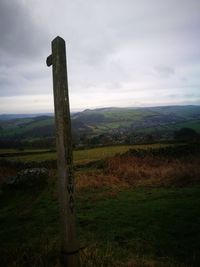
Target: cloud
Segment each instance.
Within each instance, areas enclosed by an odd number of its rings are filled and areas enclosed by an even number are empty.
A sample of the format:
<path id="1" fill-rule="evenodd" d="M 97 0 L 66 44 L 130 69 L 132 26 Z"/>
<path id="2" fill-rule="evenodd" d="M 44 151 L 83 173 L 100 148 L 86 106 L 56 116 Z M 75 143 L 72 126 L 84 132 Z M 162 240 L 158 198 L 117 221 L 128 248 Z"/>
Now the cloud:
<path id="1" fill-rule="evenodd" d="M 52 95 L 30 95 L 28 96 L 22 96 L 6 97 L 0 98 L 1 113 L 24 113 L 24 111 L 27 113 L 31 113 L 48 112 L 51 110 L 52 113 L 53 109 L 53 99 Z M 8 108 L 9 105 L 9 110 Z"/>
<path id="2" fill-rule="evenodd" d="M 167 78 L 175 74 L 175 72 L 174 68 L 168 66 L 164 66 L 160 65 L 161 66 L 157 66 L 154 68 L 157 74 L 162 78 Z"/>
<path id="3" fill-rule="evenodd" d="M 0 31 L 1 35 L 0 46 L 0 50 L 1 62 L 5 59 L 4 63 L 8 63 L 8 60 L 13 58 L 28 58 L 37 56 L 41 51 L 44 47 L 44 40 L 46 36 L 46 33 L 43 29 L 42 25 L 39 25 L 35 18 L 32 17 L 31 11 L 28 7 L 25 1 L 16 0 L 10 1 L 4 0 L 0 0 Z"/>
<path id="4" fill-rule="evenodd" d="M 51 53 L 51 40 L 59 35 L 66 40 L 67 50 L 69 88 L 72 108 L 117 105 L 123 106 L 149 103 L 164 103 L 171 100 L 167 95 L 176 95 L 173 101 L 185 98 L 186 103 L 198 98 L 196 93 L 199 88 L 200 66 L 200 23 L 199 19 L 200 1 L 196 0 L 150 0 L 105 0 L 99 1 L 89 0 L 85 1 L 81 0 L 14 0 L 10 1 L 0 0 L 0 96 L 5 102 L 10 97 L 14 106 L 14 96 L 21 106 L 19 99 L 29 99 L 33 95 L 37 98 L 46 95 L 46 108 L 49 97 L 52 92 L 52 73 L 51 68 L 47 68 L 45 64 L 46 57 Z M 33 103 L 38 110 L 40 104 Z M 27 101 L 30 106 L 32 101 Z M 186 98 L 186 94 L 192 94 Z M 28 105 L 24 105 L 24 111 Z"/>
<path id="5" fill-rule="evenodd" d="M 33 94 L 38 95 L 45 94 L 47 91 L 49 83 L 48 83 L 46 72 L 45 59 L 44 55 L 48 53 L 49 37 L 48 33 L 45 29 L 45 25 L 40 24 L 36 15 L 33 14 L 32 9 L 32 5 L 28 5 L 28 1 L 18 0 L 6 1 L 8 0 L 0 0 L 0 32 L 1 36 L 0 41 L 0 97 L 3 97 L 3 101 L 6 101 L 7 96 L 29 95 Z M 10 105 L 13 105 L 13 101 L 9 101 Z M 44 84 L 45 78 L 47 82 Z"/>

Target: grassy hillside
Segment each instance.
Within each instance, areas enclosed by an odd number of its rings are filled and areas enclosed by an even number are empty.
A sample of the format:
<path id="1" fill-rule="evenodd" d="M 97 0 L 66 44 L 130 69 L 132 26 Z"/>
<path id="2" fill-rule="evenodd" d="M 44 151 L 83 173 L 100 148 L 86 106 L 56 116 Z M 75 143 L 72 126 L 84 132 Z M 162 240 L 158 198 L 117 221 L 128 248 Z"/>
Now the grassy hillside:
<path id="1" fill-rule="evenodd" d="M 77 222 L 81 251 L 81 267 L 196 267 L 200 265 L 200 211 L 199 207 L 200 195 L 199 179 L 200 175 L 200 153 L 199 144 L 194 145 L 173 146 L 169 147 L 132 147 L 130 152 L 119 146 L 115 157 L 113 150 L 108 159 L 105 151 L 110 151 L 110 148 L 102 148 L 98 150 L 83 150 L 81 159 L 95 160 L 98 158 L 102 160 L 102 165 L 93 165 L 77 169 L 75 173 L 76 183 Z M 0 249 L 0 261 L 3 267 L 23 267 L 27 266 L 34 267 L 60 267 L 59 258 L 60 251 L 58 193 L 56 172 L 51 164 L 49 170 L 48 184 L 43 187 L 28 188 L 0 187 L 0 239 L 3 245 Z M 13 175 L 19 170 L 0 165 L 0 178 L 4 180 L 7 174 Z"/>
<path id="2" fill-rule="evenodd" d="M 44 126 L 49 126 L 53 127 L 54 121 L 53 117 L 43 116 L 38 116 L 40 117 L 30 118 L 14 119 L 6 121 L 0 121 L 1 130 L 0 131 L 0 136 L 5 137 L 19 136 L 28 135 L 29 132 L 34 130 L 38 131 L 37 130 L 46 127 Z"/>
<path id="3" fill-rule="evenodd" d="M 104 108 L 92 110 L 87 110 L 71 115 L 74 143 L 87 145 L 88 143 L 109 144 L 125 143 L 127 139 L 132 139 L 134 143 L 145 141 L 145 136 L 151 134 L 154 140 L 168 140 L 172 138 L 174 132 L 184 127 L 188 127 L 193 129 L 200 133 L 200 106 L 169 106 L 165 107 L 133 108 Z M 6 143 L 13 141 L 24 141 L 33 142 L 39 140 L 44 140 L 54 137 L 55 131 L 54 118 L 50 116 L 27 117 L 10 119 L 6 120 L 4 115 L 2 121 L 0 118 L 0 141 Z M 51 140 L 47 147 L 51 146 L 53 142 Z M 136 135 L 133 139 L 130 135 Z M 41 147 L 41 141 L 37 147 Z M 94 139 L 98 136 L 98 140 Z"/>

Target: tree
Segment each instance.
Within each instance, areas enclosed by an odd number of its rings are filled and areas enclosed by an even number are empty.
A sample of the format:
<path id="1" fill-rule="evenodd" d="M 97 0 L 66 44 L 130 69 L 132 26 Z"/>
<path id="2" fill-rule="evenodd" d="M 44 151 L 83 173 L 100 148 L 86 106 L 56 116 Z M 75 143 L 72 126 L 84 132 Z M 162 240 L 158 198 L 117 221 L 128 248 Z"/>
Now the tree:
<path id="1" fill-rule="evenodd" d="M 181 129 L 175 132 L 174 135 L 174 139 L 178 141 L 194 141 L 198 140 L 200 136 L 199 135 L 194 129 L 190 128 L 181 128 Z"/>

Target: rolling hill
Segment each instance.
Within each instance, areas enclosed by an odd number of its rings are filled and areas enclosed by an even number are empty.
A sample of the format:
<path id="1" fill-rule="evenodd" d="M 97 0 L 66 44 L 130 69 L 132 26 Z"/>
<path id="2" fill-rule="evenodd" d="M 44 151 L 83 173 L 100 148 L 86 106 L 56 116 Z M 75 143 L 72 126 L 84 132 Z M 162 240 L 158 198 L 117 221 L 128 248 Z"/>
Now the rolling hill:
<path id="1" fill-rule="evenodd" d="M 110 143 L 115 142 L 119 143 L 130 137 L 136 141 L 134 142 L 139 142 L 142 136 L 143 141 L 145 136 L 150 135 L 155 139 L 168 139 L 172 138 L 174 132 L 182 128 L 188 127 L 193 129 L 200 133 L 200 106 L 191 106 L 171 106 L 140 108 L 115 108 L 115 107 L 95 109 L 92 110 L 88 109 L 81 112 L 71 114 L 72 124 L 72 129 L 74 138 L 78 144 L 86 142 L 86 139 L 93 140 L 93 143 L 97 142 L 97 138 L 99 143 L 106 142 Z M 35 116 L 31 115 L 0 115 L 0 144 L 15 140 L 20 141 L 33 142 L 40 139 L 53 138 L 55 134 L 54 117 L 50 114 L 41 114 Z"/>

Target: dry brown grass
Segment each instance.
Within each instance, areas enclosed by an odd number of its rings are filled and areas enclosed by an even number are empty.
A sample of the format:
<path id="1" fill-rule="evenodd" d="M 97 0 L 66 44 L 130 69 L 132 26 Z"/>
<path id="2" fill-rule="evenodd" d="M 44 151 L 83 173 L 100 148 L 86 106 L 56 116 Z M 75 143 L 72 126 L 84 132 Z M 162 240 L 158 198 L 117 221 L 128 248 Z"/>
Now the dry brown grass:
<path id="1" fill-rule="evenodd" d="M 127 185 L 126 181 L 124 181 L 117 176 L 112 174 L 112 173 L 107 174 L 103 174 L 102 171 L 89 171 L 87 172 L 77 172 L 76 175 L 76 185 L 77 189 L 83 189 L 92 188 L 97 189 L 103 187 L 113 188 L 114 189 L 119 187 L 120 186 L 127 186 Z"/>
<path id="2" fill-rule="evenodd" d="M 192 156 L 176 158 L 170 158 L 162 156 L 147 155 L 140 157 L 125 154 L 123 155 L 113 157 L 107 160 L 103 170 L 96 170 L 80 171 L 76 173 L 76 186 L 78 190 L 87 189 L 97 189 L 102 187 L 106 187 L 111 189 L 115 192 L 123 188 L 141 186 L 148 186 L 152 187 L 161 186 L 166 186 L 182 187 L 197 184 L 200 182 L 200 159 L 196 156 Z"/>
<path id="3" fill-rule="evenodd" d="M 129 156 L 123 155 L 125 156 L 117 156 L 112 158 L 107 161 L 107 165 L 105 169 L 105 175 L 111 175 L 118 178 L 125 183 L 131 186 L 141 186 L 139 185 L 148 186 L 184 186 L 199 183 L 200 179 L 200 159 L 195 157 L 190 156 L 189 158 L 175 159 L 168 159 L 165 157 L 159 157 L 149 156 L 141 157 Z"/>
<path id="4" fill-rule="evenodd" d="M 196 155 L 190 155 L 188 156 L 175 158 L 175 157 L 149 155 L 137 156 L 129 154 L 118 155 L 106 160 L 103 169 L 92 169 L 76 171 L 75 175 L 76 187 L 78 191 L 86 189 L 99 189 L 102 187 L 112 189 L 110 192 L 110 197 L 114 196 L 115 192 L 123 188 L 139 186 L 176 186 L 178 187 L 191 185 L 199 183 L 200 179 L 200 158 Z M 14 168 L 10 168 L 7 166 L 0 166 L 0 186 L 8 177 L 16 175 L 18 170 Z M 55 182 L 56 171 L 55 169 L 49 169 L 49 175 Z"/>
<path id="5" fill-rule="evenodd" d="M 114 252 L 113 248 L 108 245 L 102 249 L 102 247 L 100 250 L 99 244 L 93 244 L 92 246 L 85 249 L 81 251 L 80 255 L 81 259 L 81 267 L 135 267 L 190 267 L 183 264 L 178 264 L 169 259 L 165 258 L 157 259 L 151 259 L 150 257 L 146 257 L 136 256 L 136 255 L 128 260 L 129 261 L 119 259 L 119 256 L 117 260 L 116 253 L 118 252 Z"/>

